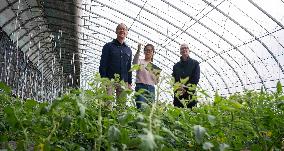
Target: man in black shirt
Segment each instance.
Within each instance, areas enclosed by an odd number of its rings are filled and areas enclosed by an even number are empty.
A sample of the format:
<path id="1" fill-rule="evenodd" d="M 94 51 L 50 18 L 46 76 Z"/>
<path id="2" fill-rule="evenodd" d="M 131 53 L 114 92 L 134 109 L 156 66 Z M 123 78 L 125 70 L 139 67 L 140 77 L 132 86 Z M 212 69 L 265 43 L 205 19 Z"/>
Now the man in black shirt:
<path id="1" fill-rule="evenodd" d="M 128 29 L 126 25 L 122 23 L 120 23 L 116 28 L 116 30 L 117 38 L 110 42 L 105 44 L 103 47 L 102 52 L 99 69 L 99 74 L 100 72 L 101 77 L 105 77 L 111 79 L 113 79 L 115 74 L 119 75 L 120 79 L 127 83 L 128 87 L 131 88 L 132 78 L 132 72 L 130 71 L 132 58 L 132 51 L 129 46 L 125 44 L 125 39 L 128 33 Z M 114 88 L 116 92 L 116 96 L 119 97 L 122 91 L 121 85 L 117 84 L 116 84 Z M 109 87 L 108 90 L 109 95 L 112 95 L 113 91 L 113 87 Z"/>
<path id="2" fill-rule="evenodd" d="M 187 108 L 191 108 L 197 104 L 197 100 L 193 98 L 194 93 L 195 95 L 196 90 L 189 87 L 193 86 L 193 87 L 197 85 L 199 81 L 200 77 L 200 69 L 199 62 L 189 57 L 189 48 L 187 44 L 181 44 L 180 49 L 180 55 L 181 53 L 180 61 L 175 64 L 173 68 L 173 72 L 172 75 L 174 78 L 175 82 L 177 82 L 181 83 L 181 80 L 184 79 L 188 78 L 188 79 L 185 83 L 181 84 L 179 88 L 174 92 L 174 103 L 173 101 L 174 106 L 179 107 L 184 107 L 184 103 L 185 105 L 186 103 Z M 186 101 L 182 104 L 181 100 L 185 100 Z"/>

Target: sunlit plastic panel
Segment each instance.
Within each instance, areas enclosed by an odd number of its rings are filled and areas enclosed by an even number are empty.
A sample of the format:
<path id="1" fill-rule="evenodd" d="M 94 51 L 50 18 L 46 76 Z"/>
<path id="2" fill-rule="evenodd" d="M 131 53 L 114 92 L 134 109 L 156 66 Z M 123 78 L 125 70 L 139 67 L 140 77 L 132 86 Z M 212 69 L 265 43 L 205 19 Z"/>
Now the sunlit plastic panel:
<path id="1" fill-rule="evenodd" d="M 283 18 L 283 14 L 282 9 L 284 5 L 284 4 L 282 0 L 273 1 L 273 3 L 269 2 L 271 1 L 254 0 L 253 2 L 258 6 L 264 11 L 271 16 L 277 20 L 283 25 L 284 21 Z"/>
<path id="2" fill-rule="evenodd" d="M 273 4 L 261 1 L 224 1 L 220 0 L 210 1 L 176 1 L 175 3 L 163 0 L 159 1 L 133 1 L 129 0 L 117 1 L 112 0 L 110 1 L 84 1 L 81 3 L 88 3 L 85 10 L 81 9 L 81 16 L 90 16 L 91 22 L 86 21 L 86 25 L 94 25 L 94 27 L 85 28 L 83 32 L 94 36 L 88 40 L 84 41 L 80 47 L 82 51 L 81 55 L 82 61 L 81 75 L 90 76 L 92 71 L 87 69 L 98 69 L 102 46 L 108 42 L 115 38 L 115 28 L 117 24 L 123 22 L 130 28 L 127 42 L 133 51 L 133 55 L 137 52 L 137 42 L 154 44 L 156 51 L 154 63 L 160 66 L 163 70 L 163 75 L 171 75 L 172 71 L 172 67 L 179 59 L 179 45 L 184 42 L 189 43 L 190 49 L 190 56 L 200 62 L 201 70 L 201 77 L 199 85 L 212 93 L 216 90 L 223 94 L 227 94 L 235 92 L 239 92 L 244 89 L 257 89 L 264 84 L 266 88 L 273 87 L 275 82 L 283 77 L 283 73 L 282 69 L 283 63 L 283 31 L 281 24 L 283 24 L 283 16 L 279 11 L 284 2 L 274 1 Z M 163 98 L 169 95 L 163 94 Z M 92 33 L 96 30 L 96 34 Z"/>

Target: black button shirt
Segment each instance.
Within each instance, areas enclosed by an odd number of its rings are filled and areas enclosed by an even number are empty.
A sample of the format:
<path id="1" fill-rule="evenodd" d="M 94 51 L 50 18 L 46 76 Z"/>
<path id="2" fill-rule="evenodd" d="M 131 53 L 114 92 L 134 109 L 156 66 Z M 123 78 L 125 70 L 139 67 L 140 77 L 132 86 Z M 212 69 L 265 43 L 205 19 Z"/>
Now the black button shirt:
<path id="1" fill-rule="evenodd" d="M 131 84 L 132 82 L 132 73 L 133 72 L 129 71 L 131 67 L 132 53 L 131 49 L 125 43 L 121 44 L 117 39 L 112 40 L 114 41 L 108 43 L 103 46 L 101 58 L 100 63 L 99 70 L 101 77 L 114 78 L 114 74 L 118 74 L 120 77 L 120 79 Z"/>

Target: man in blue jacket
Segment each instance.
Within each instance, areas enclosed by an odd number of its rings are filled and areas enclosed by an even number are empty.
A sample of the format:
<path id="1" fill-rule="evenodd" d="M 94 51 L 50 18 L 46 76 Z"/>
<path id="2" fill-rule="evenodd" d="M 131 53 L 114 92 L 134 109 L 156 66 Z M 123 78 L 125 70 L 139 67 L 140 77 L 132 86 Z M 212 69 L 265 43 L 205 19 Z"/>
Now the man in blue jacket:
<path id="1" fill-rule="evenodd" d="M 185 83 L 180 85 L 180 89 L 179 87 L 174 93 L 174 103 L 173 101 L 174 106 L 179 107 L 184 107 L 184 103 L 185 105 L 186 103 L 187 108 L 191 108 L 197 104 L 197 100 L 193 98 L 196 92 L 194 88 L 190 88 L 191 86 L 195 87 L 198 83 L 200 78 L 200 69 L 199 62 L 189 57 L 189 48 L 187 44 L 181 44 L 180 49 L 180 55 L 181 53 L 180 61 L 175 64 L 173 68 L 173 72 L 172 75 L 174 78 L 175 82 L 180 82 L 181 84 L 181 79 L 185 79 L 188 78 L 188 81 Z M 185 100 L 185 102 L 183 103 L 180 101 Z"/>
<path id="2" fill-rule="evenodd" d="M 131 88 L 132 78 L 132 72 L 130 71 L 132 58 L 132 51 L 129 46 L 126 45 L 125 40 L 126 37 L 128 33 L 128 29 L 126 25 L 122 23 L 120 23 L 116 28 L 116 30 L 117 38 L 110 42 L 105 44 L 103 47 L 102 52 L 99 69 L 99 74 L 100 72 L 101 77 L 105 77 L 110 79 L 114 78 L 114 75 L 117 74 L 119 75 L 120 79 L 127 83 L 129 88 Z M 119 97 L 122 91 L 121 87 L 118 83 L 115 87 L 116 92 L 116 96 Z M 112 88 L 108 88 L 108 91 L 109 95 L 112 95 Z"/>

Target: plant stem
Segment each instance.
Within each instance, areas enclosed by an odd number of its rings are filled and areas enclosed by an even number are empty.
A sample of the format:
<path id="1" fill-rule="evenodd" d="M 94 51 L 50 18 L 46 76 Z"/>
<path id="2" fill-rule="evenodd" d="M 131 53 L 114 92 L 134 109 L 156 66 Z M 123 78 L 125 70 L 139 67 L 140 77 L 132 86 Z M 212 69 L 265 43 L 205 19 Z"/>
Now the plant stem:
<path id="1" fill-rule="evenodd" d="M 98 113 L 98 129 L 99 135 L 97 144 L 94 146 L 96 146 L 95 150 L 100 151 L 101 146 L 102 134 L 102 116 L 101 112 L 102 104 L 102 100 L 100 99 L 98 99 L 98 108 L 99 106 L 98 110 L 99 108 Z M 98 88 L 99 86 L 97 83 L 96 90 L 97 88 L 96 92 L 98 92 Z"/>
<path id="2" fill-rule="evenodd" d="M 99 101 L 99 107 L 98 118 L 98 122 L 99 134 L 98 141 L 97 150 L 100 151 L 101 146 L 102 132 L 102 125 L 101 121 L 102 123 L 101 109 L 101 101 Z"/>
<path id="3" fill-rule="evenodd" d="M 51 132 L 47 138 L 47 139 L 45 140 L 49 142 L 52 136 L 55 132 L 57 127 L 59 124 L 60 123 L 56 122 L 53 120 L 54 123 L 53 128 Z"/>
<path id="4" fill-rule="evenodd" d="M 159 85 L 157 85 L 157 96 L 156 94 L 157 98 L 154 102 L 152 106 L 151 111 L 149 117 L 149 129 L 152 133 L 152 119 L 154 112 L 154 111 L 159 100 L 160 88 L 160 86 L 162 82 L 162 81 L 166 78 L 162 77 L 160 83 L 159 81 Z"/>
<path id="5" fill-rule="evenodd" d="M 253 109 L 253 108 L 257 109 L 257 107 L 253 107 L 252 103 L 251 102 L 253 99 L 253 97 L 249 96 L 249 99 L 247 99 L 251 101 L 248 101 L 248 105 L 250 110 L 250 114 L 251 112 L 253 116 L 250 118 L 252 118 L 252 122 L 251 124 L 253 125 L 253 129 L 256 131 L 258 138 L 260 138 L 263 142 L 264 140 L 265 146 L 264 148 L 266 148 L 265 150 L 267 150 L 267 148 L 266 142 L 261 135 L 260 132 L 258 125 L 258 123 L 256 119 L 257 116 L 254 110 Z"/>

